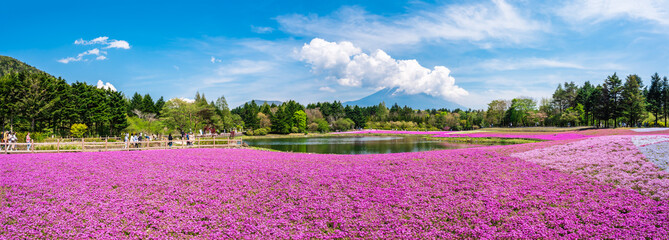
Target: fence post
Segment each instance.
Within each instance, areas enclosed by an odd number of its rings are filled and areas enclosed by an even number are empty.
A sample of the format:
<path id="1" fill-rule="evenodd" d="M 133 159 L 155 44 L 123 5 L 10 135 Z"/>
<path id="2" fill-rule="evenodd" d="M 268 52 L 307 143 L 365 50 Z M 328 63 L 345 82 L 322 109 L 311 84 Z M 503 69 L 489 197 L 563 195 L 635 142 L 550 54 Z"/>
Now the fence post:
<path id="1" fill-rule="evenodd" d="M 57 139 L 57 153 L 59 153 L 60 141 L 62 139 L 58 138 L 60 139 Z"/>
<path id="2" fill-rule="evenodd" d="M 82 137 L 82 150 L 80 151 L 84 152 L 85 148 L 85 138 Z"/>
<path id="3" fill-rule="evenodd" d="M 201 137 L 199 137 L 198 140 L 198 147 L 196 148 L 200 148 L 201 146 Z"/>
<path id="4" fill-rule="evenodd" d="M 108 151 L 108 136 L 105 140 L 105 151 Z"/>
<path id="5" fill-rule="evenodd" d="M 213 139 L 213 146 L 215 149 L 216 145 L 216 136 L 214 136 Z"/>

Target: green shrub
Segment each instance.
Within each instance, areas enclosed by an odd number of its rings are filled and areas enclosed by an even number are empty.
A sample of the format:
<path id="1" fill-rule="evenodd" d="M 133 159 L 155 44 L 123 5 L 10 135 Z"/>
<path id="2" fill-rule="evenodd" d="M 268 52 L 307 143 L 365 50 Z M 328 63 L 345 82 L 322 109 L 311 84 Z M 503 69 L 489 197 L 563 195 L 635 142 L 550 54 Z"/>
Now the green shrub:
<path id="1" fill-rule="evenodd" d="M 317 119 L 316 122 L 318 126 L 316 130 L 322 133 L 329 132 L 330 130 L 329 125 L 327 121 L 323 119 Z"/>
<path id="2" fill-rule="evenodd" d="M 73 124 L 70 130 L 71 134 L 75 137 L 79 138 L 83 137 L 83 136 L 88 128 L 85 124 Z"/>

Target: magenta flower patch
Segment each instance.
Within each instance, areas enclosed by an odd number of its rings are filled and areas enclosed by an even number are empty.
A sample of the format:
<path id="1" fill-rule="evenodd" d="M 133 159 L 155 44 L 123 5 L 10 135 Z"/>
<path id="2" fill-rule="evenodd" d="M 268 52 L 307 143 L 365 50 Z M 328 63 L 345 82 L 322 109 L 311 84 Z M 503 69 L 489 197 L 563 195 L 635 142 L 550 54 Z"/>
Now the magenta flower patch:
<path id="1" fill-rule="evenodd" d="M 581 173 L 579 161 L 572 152 L 549 151 L 544 153 L 555 162 L 558 155 L 571 160 L 564 162 L 574 175 L 561 168 L 535 160 L 527 161 L 482 149 L 471 149 L 376 155 L 333 155 L 285 153 L 238 149 L 187 149 L 131 152 L 5 155 L 0 160 L 0 238 L 18 239 L 31 238 L 98 238 L 102 239 L 133 238 L 259 239 L 364 238 L 384 239 L 479 238 L 583 239 L 588 238 L 665 238 L 669 233 L 669 206 L 667 200 L 654 200 L 648 196 L 665 196 L 663 192 L 648 194 L 653 188 L 642 186 L 642 191 L 600 178 Z M 617 154 L 616 147 L 630 164 L 638 164 L 638 158 L 628 149 L 629 139 L 595 139 L 563 149 L 594 149 L 601 154 Z M 617 169 L 617 159 L 600 162 L 601 167 L 585 165 L 603 171 L 612 164 Z M 535 151 L 522 157 L 529 159 L 541 158 Z M 599 150 L 594 147 L 606 147 L 606 142 L 617 142 L 610 148 Z M 646 170 L 651 168 L 628 167 L 623 170 Z M 632 173 L 623 179 L 640 177 Z"/>
<path id="2" fill-rule="evenodd" d="M 617 187 L 636 191 L 642 194 L 656 199 L 669 200 L 669 173 L 664 171 L 652 161 L 648 160 L 637 148 L 632 142 L 633 136 L 607 136 L 593 138 L 565 144 L 515 154 L 511 155 L 562 172 L 578 175 Z"/>

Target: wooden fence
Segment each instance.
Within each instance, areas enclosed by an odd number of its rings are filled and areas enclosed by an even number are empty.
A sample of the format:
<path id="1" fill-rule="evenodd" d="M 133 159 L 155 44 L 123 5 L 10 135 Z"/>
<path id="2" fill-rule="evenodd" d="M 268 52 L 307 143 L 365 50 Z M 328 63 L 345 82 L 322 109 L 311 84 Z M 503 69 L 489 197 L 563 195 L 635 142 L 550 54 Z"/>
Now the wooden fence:
<path id="1" fill-rule="evenodd" d="M 109 139 L 90 141 L 85 141 L 88 139 L 81 139 L 81 141 L 73 141 L 70 139 L 59 139 L 55 142 L 29 143 L 1 143 L 1 153 L 9 154 L 20 153 L 39 153 L 82 152 L 122 151 L 154 150 L 155 149 L 174 149 L 197 148 L 225 148 L 238 147 L 242 146 L 242 139 L 214 138 L 197 138 L 190 140 L 157 140 L 149 141 L 129 142 L 117 141 Z"/>

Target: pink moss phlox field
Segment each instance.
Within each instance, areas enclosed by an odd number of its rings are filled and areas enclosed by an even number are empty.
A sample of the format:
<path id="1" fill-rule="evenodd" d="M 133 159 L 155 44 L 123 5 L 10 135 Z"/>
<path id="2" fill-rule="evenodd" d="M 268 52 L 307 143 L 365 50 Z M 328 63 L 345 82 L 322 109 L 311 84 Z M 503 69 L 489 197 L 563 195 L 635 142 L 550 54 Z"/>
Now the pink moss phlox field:
<path id="1" fill-rule="evenodd" d="M 631 189 L 650 197 L 661 200 L 669 200 L 669 173 L 664 171 L 658 166 L 646 158 L 632 142 L 633 136 L 606 136 L 592 138 L 570 143 L 532 150 L 525 152 L 510 155 L 563 172 L 578 175 L 612 185 L 620 188 Z"/>
<path id="2" fill-rule="evenodd" d="M 600 183 L 589 178 L 548 169 L 537 164 L 490 151 L 470 149 L 375 155 L 343 155 L 299 154 L 240 149 L 186 149 L 159 151 L 8 155 L 0 158 L 0 238 L 20 239 L 29 238 L 107 239 L 128 238 L 280 239 L 341 238 L 406 239 L 502 238 L 511 239 L 665 238 L 669 233 L 669 207 L 667 201 L 656 201 L 635 191 Z"/>
<path id="3" fill-rule="evenodd" d="M 363 130 L 359 131 L 336 132 L 330 133 L 333 134 L 397 134 L 416 135 L 433 135 L 438 134 L 449 133 L 446 131 L 411 131 L 391 130 Z"/>
<path id="4" fill-rule="evenodd" d="M 465 133 L 461 133 L 449 131 L 408 131 L 386 130 L 364 130 L 360 131 L 337 132 L 331 134 L 394 134 L 417 135 L 430 135 L 433 137 L 458 137 L 481 138 L 519 138 L 528 139 L 551 140 L 557 140 L 580 139 L 589 137 L 591 136 L 574 133 L 493 133 L 485 132 Z"/>
<path id="5" fill-rule="evenodd" d="M 493 133 L 482 132 L 478 133 L 457 134 L 449 133 L 444 133 L 432 136 L 435 137 L 457 137 L 480 138 L 513 138 L 528 139 L 549 140 L 553 141 L 558 140 L 581 139 L 590 137 L 590 136 L 574 133 L 552 133 L 548 134 L 544 133 L 537 133 L 533 134 L 529 133 Z"/>

